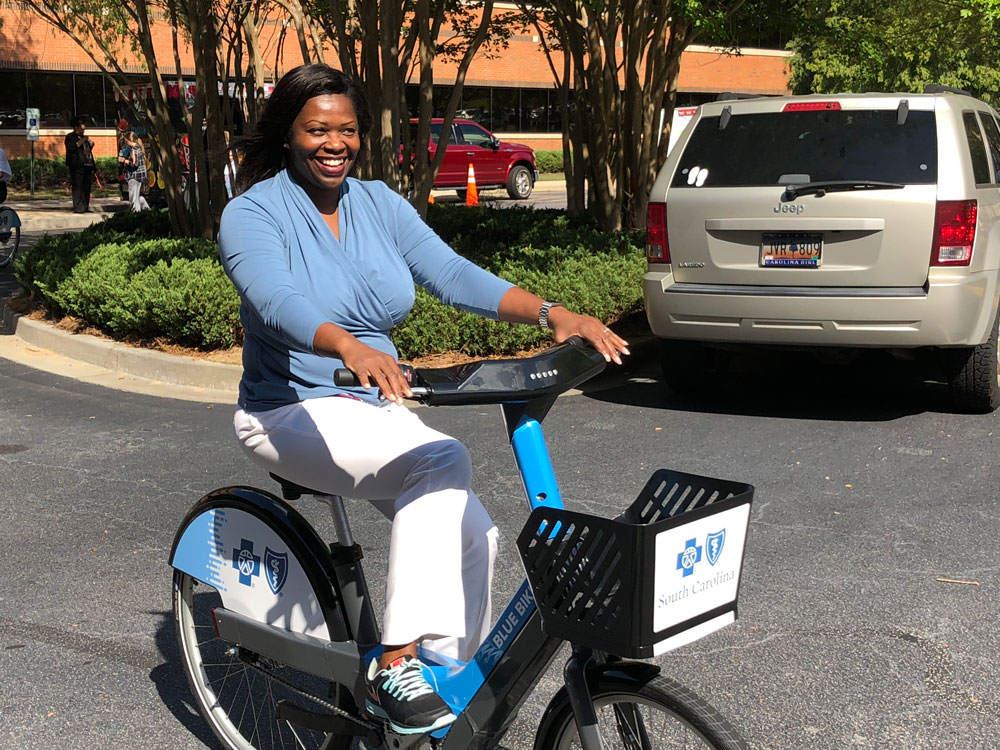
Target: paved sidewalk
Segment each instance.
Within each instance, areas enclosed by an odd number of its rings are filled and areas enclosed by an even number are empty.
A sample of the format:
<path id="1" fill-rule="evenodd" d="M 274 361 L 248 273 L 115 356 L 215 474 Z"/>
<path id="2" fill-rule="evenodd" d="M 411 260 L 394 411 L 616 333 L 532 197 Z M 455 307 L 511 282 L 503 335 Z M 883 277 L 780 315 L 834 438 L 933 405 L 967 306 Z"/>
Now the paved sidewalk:
<path id="1" fill-rule="evenodd" d="M 15 210 L 21 219 L 23 233 L 41 231 L 82 229 L 115 213 L 127 211 L 129 207 L 128 203 L 114 198 L 91 198 L 91 213 L 77 214 L 73 212 L 71 197 L 65 199 L 41 199 L 31 200 L 9 199 L 3 204 Z"/>

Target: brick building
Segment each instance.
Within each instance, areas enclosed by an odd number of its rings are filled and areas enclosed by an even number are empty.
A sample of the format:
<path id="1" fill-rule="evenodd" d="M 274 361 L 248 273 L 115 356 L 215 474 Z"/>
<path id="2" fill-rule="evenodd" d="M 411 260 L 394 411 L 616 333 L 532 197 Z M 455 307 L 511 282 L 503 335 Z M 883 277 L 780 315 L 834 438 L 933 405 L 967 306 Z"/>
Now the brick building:
<path id="1" fill-rule="evenodd" d="M 128 115 L 128 107 L 116 97 L 113 88 L 90 57 L 71 38 L 54 29 L 22 3 L 0 0 L 0 144 L 11 158 L 30 154 L 30 146 L 25 137 L 24 108 L 37 107 L 42 113 L 40 136 L 35 152 L 39 157 L 63 154 L 63 140 L 74 113 L 86 118 L 97 156 L 115 155 L 117 124 Z M 492 58 L 481 56 L 472 62 L 467 78 L 459 114 L 475 119 L 504 139 L 526 143 L 537 149 L 560 149 L 560 124 L 553 81 L 548 63 L 534 35 L 515 35 L 502 55 Z M 694 45 L 685 50 L 681 65 L 678 105 L 698 104 L 723 91 L 769 94 L 788 93 L 788 52 L 746 48 L 736 57 L 709 47 Z M 266 59 L 287 70 L 301 62 L 298 45 L 290 39 L 279 45 L 282 22 L 277 18 L 261 33 Z M 161 68 L 174 75 L 171 33 L 166 23 L 154 28 L 154 42 Z M 129 93 L 142 99 L 147 79 L 138 60 L 125 58 L 121 63 L 137 84 Z M 454 81 L 455 66 L 445 63 L 435 68 L 435 100 L 447 93 L 448 83 Z M 190 51 L 181 45 L 182 75 L 194 79 Z M 411 101 L 415 101 L 415 87 L 411 87 Z"/>

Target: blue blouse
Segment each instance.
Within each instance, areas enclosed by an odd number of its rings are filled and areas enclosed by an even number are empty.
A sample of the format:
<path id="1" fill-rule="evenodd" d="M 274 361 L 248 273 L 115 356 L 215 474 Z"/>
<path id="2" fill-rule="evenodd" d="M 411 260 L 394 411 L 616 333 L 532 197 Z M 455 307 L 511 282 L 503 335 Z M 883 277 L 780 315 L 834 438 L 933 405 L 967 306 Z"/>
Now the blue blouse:
<path id="1" fill-rule="evenodd" d="M 500 298 L 513 286 L 456 254 L 426 225 L 408 202 L 382 182 L 347 179 L 342 186 L 339 206 L 340 242 L 336 238 L 309 197 L 285 169 L 232 200 L 223 211 L 219 236 L 220 257 L 242 300 L 240 312 L 245 335 L 239 405 L 247 411 L 262 411 L 311 398 L 347 393 L 377 403 L 375 390 L 337 387 L 332 376 L 343 361 L 318 355 L 313 348 L 314 333 L 323 322 L 333 322 L 370 346 L 398 358 L 388 332 L 407 316 L 415 300 L 414 281 L 445 303 L 496 320 Z"/>

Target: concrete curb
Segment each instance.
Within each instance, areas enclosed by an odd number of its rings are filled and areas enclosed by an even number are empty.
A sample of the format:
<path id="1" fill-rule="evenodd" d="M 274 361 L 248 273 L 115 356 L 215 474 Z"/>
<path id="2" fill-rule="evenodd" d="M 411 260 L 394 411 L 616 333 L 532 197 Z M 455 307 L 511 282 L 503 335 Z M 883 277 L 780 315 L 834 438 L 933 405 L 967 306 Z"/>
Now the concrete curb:
<path id="1" fill-rule="evenodd" d="M 26 343 L 71 359 L 95 365 L 116 372 L 173 385 L 201 387 L 208 390 L 236 392 L 242 375 L 242 367 L 201 360 L 128 346 L 124 344 L 84 334 L 75 334 L 57 329 L 49 325 L 28 319 L 3 305 L 2 326 Z"/>

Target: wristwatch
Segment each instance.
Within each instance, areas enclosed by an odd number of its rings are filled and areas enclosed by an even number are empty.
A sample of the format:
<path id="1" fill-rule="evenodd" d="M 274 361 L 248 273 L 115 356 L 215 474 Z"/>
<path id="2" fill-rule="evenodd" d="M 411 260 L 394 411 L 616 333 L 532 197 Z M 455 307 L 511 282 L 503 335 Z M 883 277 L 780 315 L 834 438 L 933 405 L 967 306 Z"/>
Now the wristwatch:
<path id="1" fill-rule="evenodd" d="M 563 307 L 562 303 L 549 301 L 544 301 L 541 306 L 538 315 L 538 325 L 543 328 L 551 328 L 549 321 L 549 314 L 552 307 Z"/>

